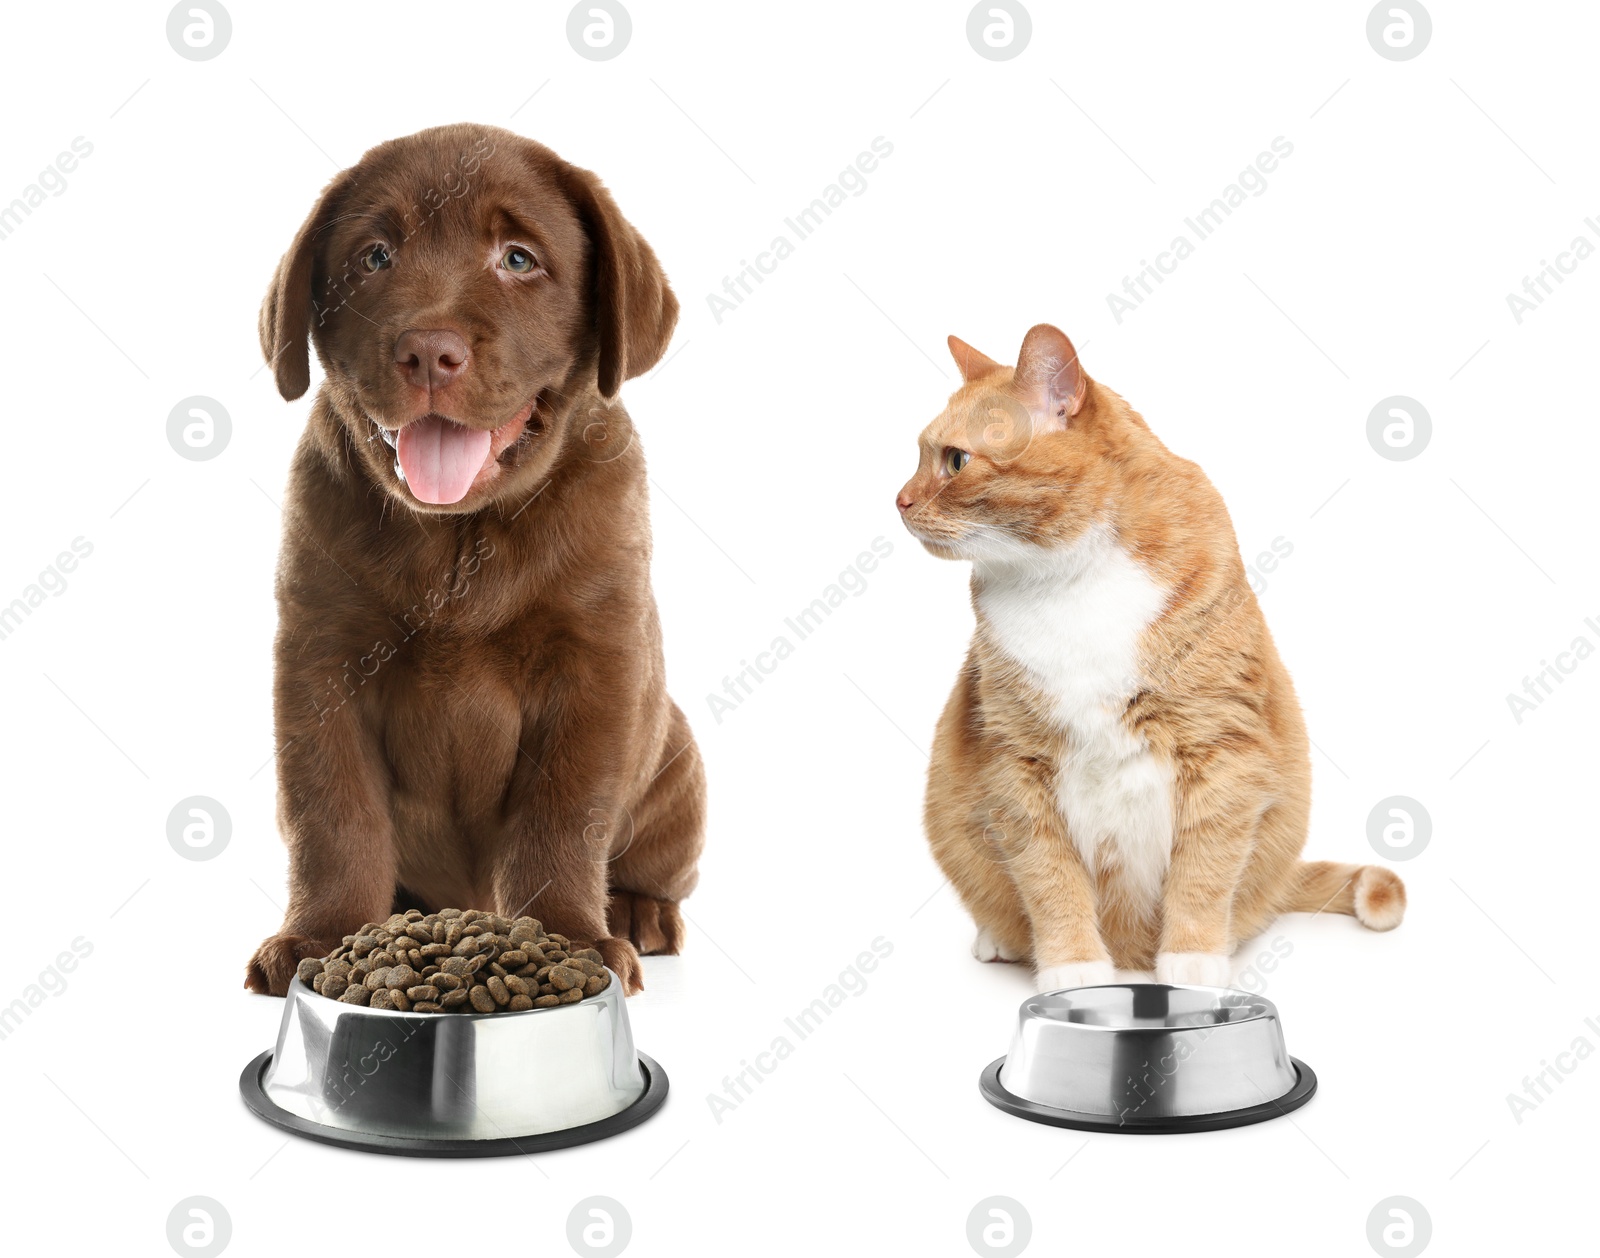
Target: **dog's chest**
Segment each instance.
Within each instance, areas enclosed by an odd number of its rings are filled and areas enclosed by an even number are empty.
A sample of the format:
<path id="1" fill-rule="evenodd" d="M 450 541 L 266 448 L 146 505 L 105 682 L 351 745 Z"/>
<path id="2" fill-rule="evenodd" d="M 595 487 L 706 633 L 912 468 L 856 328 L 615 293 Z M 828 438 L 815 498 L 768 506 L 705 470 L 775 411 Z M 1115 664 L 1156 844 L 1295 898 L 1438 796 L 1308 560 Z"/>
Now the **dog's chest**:
<path id="1" fill-rule="evenodd" d="M 520 762 L 526 700 L 491 647 L 483 644 L 475 655 L 462 651 L 458 643 L 437 641 L 439 634 L 418 633 L 395 659 L 385 680 L 382 731 L 396 797 L 415 820 L 429 816 L 429 827 L 446 824 L 445 819 L 482 823 L 495 816 Z"/>
<path id="2" fill-rule="evenodd" d="M 1021 668 L 1042 709 L 1039 714 L 1061 737 L 1055 794 L 1070 837 L 1092 874 L 1115 865 L 1120 885 L 1137 898 L 1152 904 L 1159 896 L 1170 858 L 1172 834 L 1172 770 L 1125 721 L 1126 707 L 1140 687 L 1140 642 L 1163 608 L 1167 593 L 1114 541 L 1098 533 L 1058 556 L 1047 566 L 981 572 L 977 604 L 992 644 Z"/>

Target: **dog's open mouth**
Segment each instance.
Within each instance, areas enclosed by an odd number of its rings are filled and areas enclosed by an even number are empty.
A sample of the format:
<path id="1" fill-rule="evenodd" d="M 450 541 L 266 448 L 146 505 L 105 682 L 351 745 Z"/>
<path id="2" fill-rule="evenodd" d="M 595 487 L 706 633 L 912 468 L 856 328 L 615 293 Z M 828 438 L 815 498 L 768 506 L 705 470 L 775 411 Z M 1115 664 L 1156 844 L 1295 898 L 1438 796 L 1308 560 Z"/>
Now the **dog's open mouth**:
<path id="1" fill-rule="evenodd" d="M 474 429 L 432 412 L 395 431 L 379 426 L 381 438 L 395 450 L 397 474 L 419 501 L 435 505 L 448 505 L 462 501 L 486 474 L 492 475 L 496 460 L 521 437 L 538 404 L 536 398 L 500 427 L 492 430 Z"/>
<path id="2" fill-rule="evenodd" d="M 432 504 L 450 504 L 458 502 L 466 496 L 487 460 L 493 434 L 486 430 L 471 429 L 437 414 L 430 414 L 401 428 L 397 436 L 396 448 L 397 460 L 407 486 L 420 501 Z"/>

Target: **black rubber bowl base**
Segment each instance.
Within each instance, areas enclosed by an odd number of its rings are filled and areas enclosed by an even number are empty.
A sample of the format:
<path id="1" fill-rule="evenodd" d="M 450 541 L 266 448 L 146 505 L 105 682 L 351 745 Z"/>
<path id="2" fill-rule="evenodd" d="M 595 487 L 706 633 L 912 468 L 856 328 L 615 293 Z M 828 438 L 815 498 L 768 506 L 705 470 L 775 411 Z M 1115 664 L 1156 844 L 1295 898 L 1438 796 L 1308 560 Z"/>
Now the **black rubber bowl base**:
<path id="1" fill-rule="evenodd" d="M 282 1130 L 324 1144 L 371 1153 L 411 1157 L 466 1158 L 513 1156 L 542 1153 L 600 1140 L 622 1133 L 644 1122 L 662 1108 L 670 1086 L 665 1070 L 643 1053 L 637 1055 L 646 1083 L 645 1091 L 631 1106 L 606 1119 L 572 1128 L 533 1135 L 478 1140 L 407 1138 L 363 1133 L 321 1125 L 279 1108 L 266 1094 L 261 1082 L 273 1055 L 269 1049 L 250 1062 L 240 1076 L 240 1093 L 245 1104 L 257 1117 Z"/>
<path id="2" fill-rule="evenodd" d="M 1079 1130 L 1131 1134 L 1173 1134 L 1219 1130 L 1258 1123 L 1284 1115 L 1304 1105 L 1317 1090 L 1317 1076 L 1302 1060 L 1290 1057 L 1298 1077 L 1295 1084 L 1283 1097 L 1240 1109 L 1218 1113 L 1164 1118 L 1144 1118 L 1084 1113 L 1053 1108 L 1015 1096 L 1000 1083 L 999 1076 L 1005 1060 L 1002 1056 L 981 1073 L 979 1084 L 984 1099 L 1002 1111 L 1030 1121 Z"/>

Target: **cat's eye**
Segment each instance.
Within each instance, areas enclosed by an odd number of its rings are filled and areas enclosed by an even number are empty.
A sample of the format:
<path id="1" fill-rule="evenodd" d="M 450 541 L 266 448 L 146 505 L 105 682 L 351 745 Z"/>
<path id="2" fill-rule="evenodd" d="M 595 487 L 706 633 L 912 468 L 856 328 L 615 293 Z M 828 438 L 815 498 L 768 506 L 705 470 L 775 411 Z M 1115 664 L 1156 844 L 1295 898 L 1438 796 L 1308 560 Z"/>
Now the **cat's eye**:
<path id="1" fill-rule="evenodd" d="M 953 476 L 961 471 L 971 459 L 971 454 L 967 451 L 955 448 L 948 448 L 944 453 L 943 468 L 948 475 Z"/>
<path id="2" fill-rule="evenodd" d="M 536 269 L 538 265 L 537 260 L 531 252 L 519 246 L 511 246 L 505 250 L 500 262 L 502 268 L 515 273 L 524 274 L 529 273 Z"/>
<path id="3" fill-rule="evenodd" d="M 391 256 L 386 246 L 380 243 L 372 245 L 360 258 L 360 264 L 365 271 L 373 273 L 391 266 Z"/>

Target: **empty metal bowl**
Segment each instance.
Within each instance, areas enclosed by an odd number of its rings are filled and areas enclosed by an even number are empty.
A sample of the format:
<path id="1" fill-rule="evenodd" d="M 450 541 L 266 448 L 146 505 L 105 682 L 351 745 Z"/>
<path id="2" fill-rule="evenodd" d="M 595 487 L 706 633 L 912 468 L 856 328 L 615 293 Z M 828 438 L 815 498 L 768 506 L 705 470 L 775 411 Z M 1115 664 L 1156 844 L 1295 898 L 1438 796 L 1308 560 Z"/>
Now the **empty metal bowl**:
<path id="1" fill-rule="evenodd" d="M 1268 999 L 1233 989 L 1155 984 L 1119 984 L 1042 993 L 1023 1002 L 1008 1055 L 991 1064 L 979 1079 L 983 1096 L 998 1108 L 1030 1120 L 1088 1130 L 1158 1133 L 1218 1129 L 1262 1121 L 1294 1110 L 1311 1098 L 1318 1081 L 1309 1067 L 1287 1054 L 1276 1007 Z"/>
<path id="2" fill-rule="evenodd" d="M 552 1008 L 490 1014 L 414 1014 L 372 1009 L 323 997 L 299 981 L 291 982 L 275 1048 L 250 1062 L 240 1078 L 241 1095 L 254 1114 L 281 1128 L 321 1142 L 376 1152 L 425 1156 L 491 1156 L 533 1153 L 604 1138 L 639 1124 L 662 1106 L 669 1084 L 658 1063 L 635 1051 L 620 982 L 613 973 L 611 984 L 595 997 Z"/>

